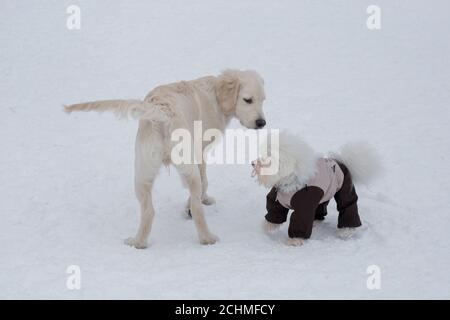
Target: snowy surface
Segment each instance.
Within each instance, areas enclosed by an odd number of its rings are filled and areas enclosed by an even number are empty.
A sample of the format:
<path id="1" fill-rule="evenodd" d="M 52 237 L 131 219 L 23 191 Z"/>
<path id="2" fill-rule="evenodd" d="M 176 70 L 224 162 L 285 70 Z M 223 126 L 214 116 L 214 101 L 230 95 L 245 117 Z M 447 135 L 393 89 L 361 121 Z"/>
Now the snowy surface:
<path id="1" fill-rule="evenodd" d="M 323 298 L 450 298 L 450 163 L 450 77 L 449 4 L 447 0 L 424 1 L 375 1 L 382 8 L 382 30 L 370 32 L 366 27 L 366 8 L 372 1 L 105 1 L 24 1 L 2 0 L 0 14 L 0 147 L 0 298 L 38 298 L 81 299 L 102 298 L 151 299 L 262 298 L 284 299 Z M 299 249 L 285 246 L 286 228 L 269 238 L 259 228 L 265 212 L 265 190 L 251 179 L 249 165 L 210 166 L 210 195 L 215 196 L 218 204 L 205 208 L 210 227 L 222 240 L 215 246 L 200 246 L 192 221 L 182 217 L 187 194 L 174 170 L 161 170 L 154 192 L 156 216 L 149 249 L 137 251 L 121 242 L 136 232 L 139 208 L 133 192 L 133 152 L 137 122 L 116 120 L 112 115 L 74 114 L 69 117 L 61 111 L 62 104 L 108 98 L 143 98 L 152 87 L 164 83 L 215 74 L 228 67 L 257 69 L 266 79 L 266 115 L 270 128 L 287 128 L 304 136 L 318 150 L 327 151 L 354 139 L 370 140 L 382 155 L 387 173 L 368 188 L 358 187 L 363 225 L 356 238 L 344 241 L 336 238 L 336 212 L 333 207 L 326 221 L 314 229 L 312 239 Z M 66 27 L 66 6 L 74 3 L 82 7 L 81 31 L 69 31 Z M 79 264 L 82 272 L 82 290 L 66 289 L 66 267 Z M 381 270 L 381 290 L 368 290 L 366 268 L 376 264 Z"/>

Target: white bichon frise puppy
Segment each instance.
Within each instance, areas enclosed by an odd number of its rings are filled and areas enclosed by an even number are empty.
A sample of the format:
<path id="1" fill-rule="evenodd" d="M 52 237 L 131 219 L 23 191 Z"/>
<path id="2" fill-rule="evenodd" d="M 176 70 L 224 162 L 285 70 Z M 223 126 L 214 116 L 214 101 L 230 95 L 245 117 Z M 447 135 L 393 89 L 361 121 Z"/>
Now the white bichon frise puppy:
<path id="1" fill-rule="evenodd" d="M 260 147 L 261 153 L 265 155 L 252 162 L 253 172 L 259 183 L 271 189 L 266 198 L 266 205 L 267 213 L 265 217 L 264 228 L 266 232 L 273 232 L 286 221 L 290 209 L 294 210 L 290 218 L 288 233 L 289 237 L 287 244 L 296 246 L 300 245 L 311 236 L 314 220 L 323 220 L 327 214 L 327 205 L 334 196 L 339 214 L 338 223 L 339 232 L 341 237 L 350 237 L 355 229 L 361 225 L 357 204 L 358 197 L 355 190 L 354 182 L 368 183 L 379 172 L 380 166 L 376 153 L 364 142 L 353 143 L 343 146 L 340 153 L 331 154 L 327 158 L 315 153 L 311 147 L 297 136 L 282 131 L 279 136 L 279 144 L 267 140 Z M 264 172 L 270 166 L 272 170 Z"/>

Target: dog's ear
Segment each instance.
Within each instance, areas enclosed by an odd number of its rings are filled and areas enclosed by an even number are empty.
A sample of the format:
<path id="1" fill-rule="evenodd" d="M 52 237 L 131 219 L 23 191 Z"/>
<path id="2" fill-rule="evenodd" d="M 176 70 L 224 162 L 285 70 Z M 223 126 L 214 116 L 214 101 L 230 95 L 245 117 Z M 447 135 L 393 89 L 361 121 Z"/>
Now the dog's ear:
<path id="1" fill-rule="evenodd" d="M 238 96 L 240 87 L 240 82 L 238 77 L 234 74 L 230 72 L 225 72 L 218 77 L 215 87 L 215 91 L 218 102 L 220 106 L 226 115 L 233 113 L 236 106 Z"/>

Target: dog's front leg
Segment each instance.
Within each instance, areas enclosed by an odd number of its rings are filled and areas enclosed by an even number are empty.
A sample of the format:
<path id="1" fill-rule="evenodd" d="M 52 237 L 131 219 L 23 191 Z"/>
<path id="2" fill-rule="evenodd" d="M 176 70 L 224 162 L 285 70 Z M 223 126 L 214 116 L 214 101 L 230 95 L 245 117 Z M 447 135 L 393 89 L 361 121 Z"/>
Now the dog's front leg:
<path id="1" fill-rule="evenodd" d="M 215 203 L 215 199 L 214 198 L 207 195 L 208 182 L 206 172 L 206 163 L 202 162 L 204 163 L 198 165 L 199 170 L 202 189 L 201 202 L 205 205 L 211 205 Z M 191 198 L 189 197 L 185 206 L 185 211 L 189 217 L 192 217 L 191 211 L 190 206 L 191 208 Z"/>
<path id="2" fill-rule="evenodd" d="M 207 195 L 208 182 L 206 172 L 206 163 L 203 161 L 199 166 L 202 188 L 202 193 L 201 200 L 203 204 L 207 205 L 211 205 L 215 203 L 215 199 L 214 198 Z"/>

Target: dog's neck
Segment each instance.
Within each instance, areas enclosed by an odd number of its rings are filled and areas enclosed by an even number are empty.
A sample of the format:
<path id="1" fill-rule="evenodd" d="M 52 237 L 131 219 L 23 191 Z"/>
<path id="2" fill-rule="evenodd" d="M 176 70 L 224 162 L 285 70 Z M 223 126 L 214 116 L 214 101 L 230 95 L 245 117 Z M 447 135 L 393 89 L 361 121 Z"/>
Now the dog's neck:
<path id="1" fill-rule="evenodd" d="M 285 178 L 284 178 L 277 183 L 274 187 L 279 191 L 285 193 L 293 192 L 301 189 L 305 187 L 306 183 L 305 179 L 303 179 L 294 174 L 292 174 Z"/>
<path id="2" fill-rule="evenodd" d="M 297 191 L 303 188 L 307 185 L 311 178 L 313 178 L 316 173 L 317 167 L 317 160 L 322 156 L 314 153 L 309 153 L 305 152 L 303 155 L 304 159 L 302 169 L 292 173 L 286 177 L 283 178 L 274 185 L 275 188 L 281 192 L 285 193 L 290 192 Z"/>

